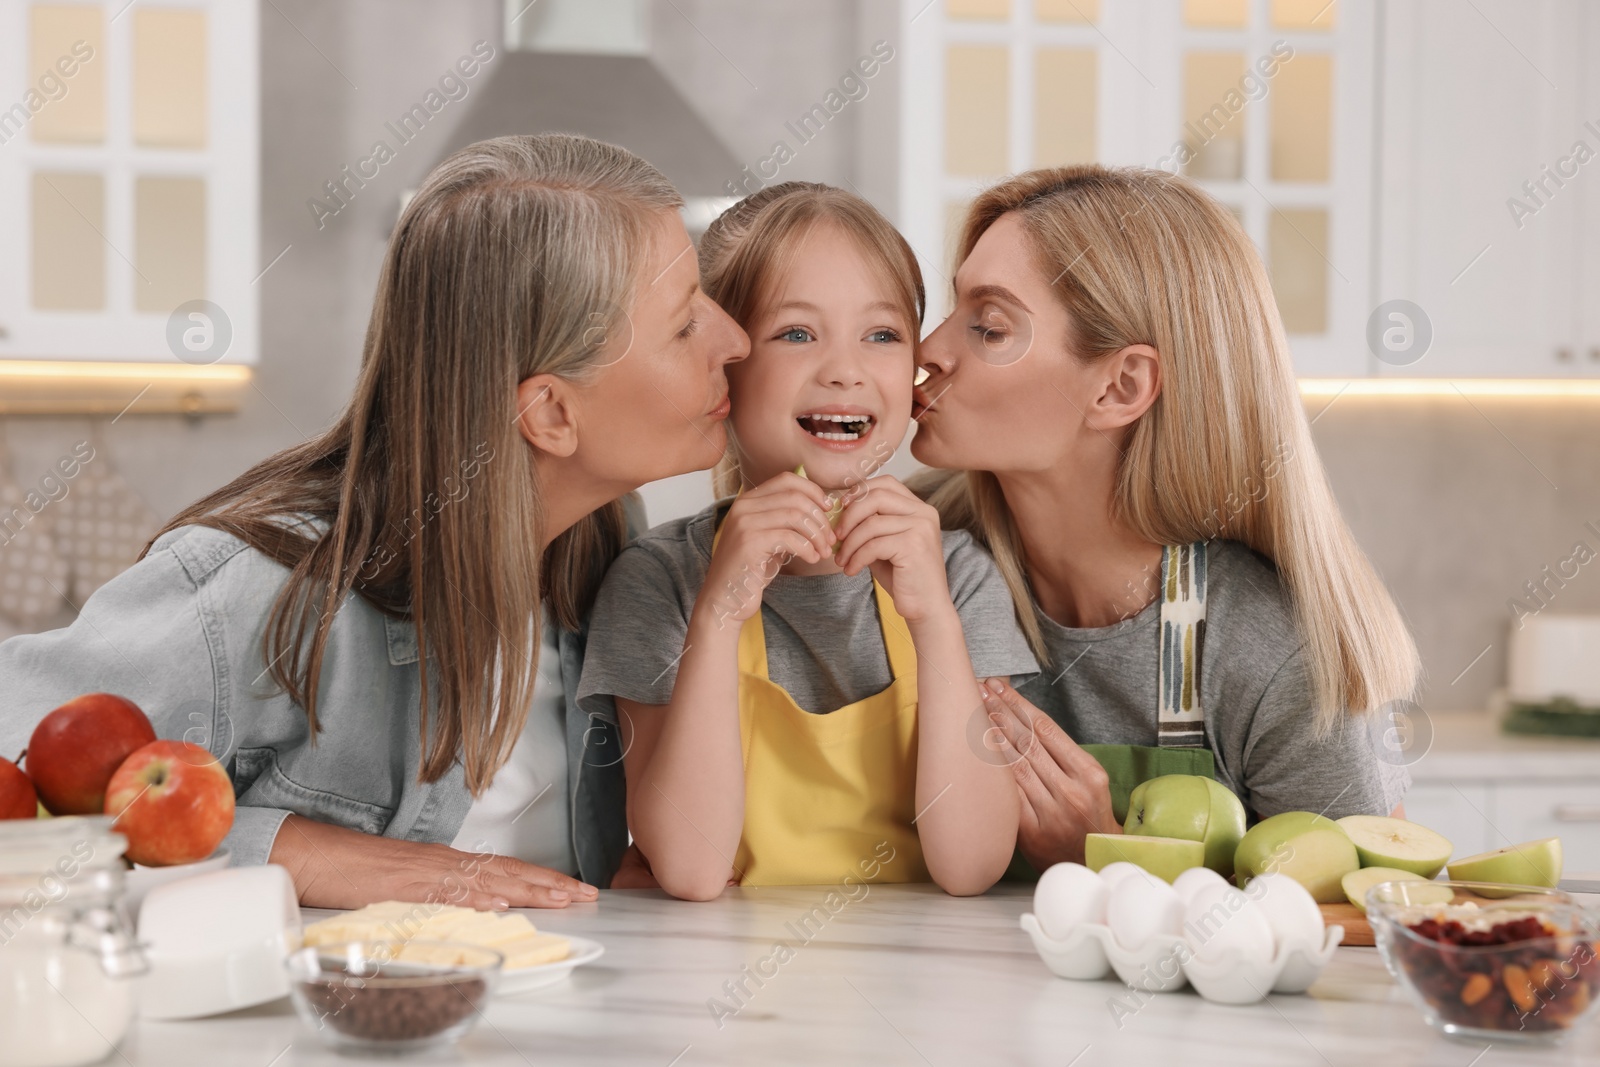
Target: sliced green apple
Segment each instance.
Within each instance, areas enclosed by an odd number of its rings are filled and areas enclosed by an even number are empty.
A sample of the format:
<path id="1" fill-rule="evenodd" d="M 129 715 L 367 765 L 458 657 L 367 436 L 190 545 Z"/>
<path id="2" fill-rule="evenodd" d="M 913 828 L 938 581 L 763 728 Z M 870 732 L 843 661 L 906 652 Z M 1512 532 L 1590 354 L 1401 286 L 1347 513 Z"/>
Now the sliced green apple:
<path id="1" fill-rule="evenodd" d="M 1559 837 L 1552 837 L 1506 847 L 1453 861 L 1448 864 L 1449 878 L 1459 881 L 1496 883 L 1508 885 L 1553 888 L 1560 882 L 1563 866 L 1562 846 Z M 1512 896 L 1514 892 L 1479 891 L 1485 896 Z"/>
<path id="2" fill-rule="evenodd" d="M 1095 872 L 1117 861 L 1130 862 L 1170 884 L 1185 870 L 1204 865 L 1205 847 L 1202 841 L 1143 835 L 1090 833 L 1085 837 L 1085 865 Z"/>
<path id="3" fill-rule="evenodd" d="M 1371 888 L 1379 884 L 1396 881 L 1430 883 L 1430 879 L 1412 871 L 1370 865 L 1348 873 L 1340 881 L 1347 900 L 1364 914 L 1367 910 L 1366 895 Z M 1408 889 L 1406 898 L 1409 903 L 1419 904 L 1449 903 L 1454 897 L 1451 888 L 1441 885 Z"/>
<path id="4" fill-rule="evenodd" d="M 1245 810 L 1238 798 L 1220 782 L 1204 776 L 1171 774 L 1144 781 L 1131 791 L 1124 834 L 1163 836 L 1201 841 L 1205 846 L 1205 866 L 1226 877 L 1233 875 L 1233 856 L 1245 828 Z"/>
<path id="5" fill-rule="evenodd" d="M 840 496 L 825 514 L 830 526 L 837 528 L 844 506 L 844 500 Z M 794 473 L 803 478 L 810 480 L 803 463 L 794 468 Z M 836 555 L 839 546 L 835 545 L 834 551 Z"/>
<path id="6" fill-rule="evenodd" d="M 1235 880 L 1241 887 L 1253 876 L 1274 871 L 1288 875 L 1307 889 L 1318 903 L 1338 903 L 1346 900 L 1341 882 L 1344 875 L 1360 868 L 1359 854 L 1340 824 L 1321 815 L 1308 812 L 1284 812 L 1263 820 L 1245 833 L 1235 853 Z"/>
<path id="7" fill-rule="evenodd" d="M 1382 867 L 1412 872 L 1431 880 L 1444 868 L 1453 851 L 1453 845 L 1446 837 L 1411 821 L 1386 816 L 1352 815 L 1336 820 L 1354 844 L 1363 867 Z"/>

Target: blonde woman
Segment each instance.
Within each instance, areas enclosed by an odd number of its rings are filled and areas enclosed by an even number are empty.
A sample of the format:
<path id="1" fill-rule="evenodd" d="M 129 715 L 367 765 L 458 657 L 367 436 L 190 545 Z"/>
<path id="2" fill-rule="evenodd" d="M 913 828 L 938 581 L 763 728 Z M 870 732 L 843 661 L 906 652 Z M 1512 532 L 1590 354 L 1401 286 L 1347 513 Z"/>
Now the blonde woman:
<path id="1" fill-rule="evenodd" d="M 614 723 L 585 716 L 573 701 L 584 649 L 583 624 L 601 577 L 626 540 L 622 497 L 645 482 L 712 466 L 725 449 L 726 365 L 749 352 L 745 335 L 698 287 L 697 261 L 677 211 L 683 201 L 657 170 L 624 150 L 575 136 L 549 135 L 481 141 L 438 165 L 408 204 L 388 245 L 354 395 L 331 429 L 262 462 L 174 517 L 137 564 L 90 597 L 72 626 L 0 645 L 0 751 L 17 752 L 40 717 L 75 695 L 100 689 L 127 696 L 148 712 L 159 734 L 202 743 L 230 772 L 240 806 L 227 844 L 236 864 L 274 862 L 291 870 L 303 905 L 346 908 L 384 899 L 446 899 L 477 907 L 564 906 L 609 883 L 626 847 L 620 740 Z"/>
<path id="2" fill-rule="evenodd" d="M 954 313 L 923 342 L 913 454 L 939 471 L 919 484 L 951 527 L 968 529 L 991 550 L 1010 587 L 1020 622 L 1044 670 L 1019 691 L 989 683 L 990 717 L 1005 728 L 1023 802 L 1018 847 L 1035 868 L 1081 857 L 1085 832 L 1116 832 L 1132 785 L 1161 773 L 1215 774 L 1258 818 L 1293 809 L 1341 815 L 1398 811 L 1409 777 L 1373 740 L 1371 712 L 1413 693 L 1420 673 L 1415 649 L 1400 613 L 1342 519 L 1312 444 L 1270 285 L 1256 252 L 1231 213 L 1188 181 L 1160 171 L 1085 166 L 1024 173 L 981 194 L 968 212 L 957 254 Z"/>

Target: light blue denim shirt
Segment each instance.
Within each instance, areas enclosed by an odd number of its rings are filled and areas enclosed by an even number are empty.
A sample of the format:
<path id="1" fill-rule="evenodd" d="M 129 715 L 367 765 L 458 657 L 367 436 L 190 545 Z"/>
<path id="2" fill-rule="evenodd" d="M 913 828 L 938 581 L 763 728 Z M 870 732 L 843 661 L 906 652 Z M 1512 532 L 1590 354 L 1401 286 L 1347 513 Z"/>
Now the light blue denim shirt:
<path id="1" fill-rule="evenodd" d="M 79 694 L 108 691 L 131 699 L 147 713 L 159 736 L 199 743 L 219 759 L 232 777 L 239 807 L 226 842 L 236 865 L 265 863 L 283 819 L 291 813 L 385 837 L 448 844 L 454 839 L 472 803 L 459 761 L 436 783 L 420 783 L 419 673 L 416 631 L 352 594 L 337 612 L 327 644 L 318 699 L 320 730 L 313 739 L 303 710 L 273 682 L 263 655 L 263 632 L 288 570 L 231 535 L 208 527 L 186 526 L 162 536 L 143 559 L 91 595 L 72 625 L 50 632 L 18 636 L 0 644 L 0 752 L 11 755 L 23 750 L 36 724 L 49 711 Z M 585 635 L 562 631 L 558 639 L 566 698 L 569 824 L 582 880 L 606 887 L 627 845 L 621 746 L 616 723 L 581 712 L 573 698 L 582 667 Z"/>

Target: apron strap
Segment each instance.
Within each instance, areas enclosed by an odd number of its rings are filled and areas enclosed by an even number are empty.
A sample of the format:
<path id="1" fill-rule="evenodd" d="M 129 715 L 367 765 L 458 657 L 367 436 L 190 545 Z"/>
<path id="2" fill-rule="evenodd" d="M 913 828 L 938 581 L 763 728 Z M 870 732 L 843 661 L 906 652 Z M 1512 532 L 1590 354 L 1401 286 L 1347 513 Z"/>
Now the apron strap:
<path id="1" fill-rule="evenodd" d="M 916 678 L 916 650 L 910 634 L 908 625 L 895 609 L 891 595 L 873 578 L 873 584 L 877 607 L 888 660 L 893 678 L 899 680 Z"/>
<path id="2" fill-rule="evenodd" d="M 761 622 L 761 615 L 759 610 L 742 624 L 737 656 L 738 668 L 742 674 L 752 674 L 768 680 L 768 663 L 764 629 Z M 713 553 L 720 542 L 723 515 L 717 515 L 715 521 L 712 549 Z"/>
<path id="3" fill-rule="evenodd" d="M 1198 541 L 1188 545 L 1164 547 L 1162 561 L 1162 601 L 1160 609 L 1160 647 L 1158 703 L 1158 745 L 1164 748 L 1205 747 L 1204 712 L 1200 697 L 1206 609 L 1207 543 Z"/>

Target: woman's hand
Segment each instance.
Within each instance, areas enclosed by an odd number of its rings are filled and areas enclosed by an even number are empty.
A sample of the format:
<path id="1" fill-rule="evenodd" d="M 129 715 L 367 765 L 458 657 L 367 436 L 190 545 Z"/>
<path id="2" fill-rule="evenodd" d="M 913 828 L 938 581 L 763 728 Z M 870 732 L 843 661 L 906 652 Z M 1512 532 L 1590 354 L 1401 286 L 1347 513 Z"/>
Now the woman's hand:
<path id="1" fill-rule="evenodd" d="M 1018 845 L 1026 860 L 1041 873 L 1056 862 L 1084 862 L 1084 838 L 1090 832 L 1121 833 L 1113 813 L 1107 774 L 1099 762 L 1080 747 L 1046 715 L 1001 679 L 989 679 L 982 685 L 986 709 L 1002 735 L 1000 743 L 1014 773 L 1021 796 Z"/>
<path id="2" fill-rule="evenodd" d="M 723 523 L 702 591 L 702 601 L 710 608 L 719 627 L 726 622 L 743 622 L 756 613 L 764 590 L 788 561 L 796 557 L 815 564 L 829 556 L 837 539 L 825 516 L 831 502 L 825 489 L 791 472 L 784 472 L 741 494 L 733 503 Z"/>
<path id="3" fill-rule="evenodd" d="M 597 899 L 597 889 L 559 872 L 503 856 L 462 852 L 445 845 L 384 838 L 291 815 L 280 827 L 268 860 L 289 869 L 302 907 L 351 909 L 386 900 L 443 903 L 485 910 L 537 907 L 556 908 Z"/>
<path id="4" fill-rule="evenodd" d="M 938 512 L 891 476 L 878 476 L 863 483 L 851 490 L 837 528 L 840 544 L 836 560 L 845 573 L 853 575 L 868 567 L 892 598 L 897 612 L 913 625 L 934 614 L 953 610 L 948 586 Z"/>

